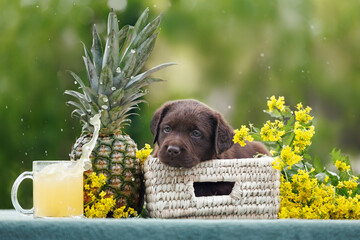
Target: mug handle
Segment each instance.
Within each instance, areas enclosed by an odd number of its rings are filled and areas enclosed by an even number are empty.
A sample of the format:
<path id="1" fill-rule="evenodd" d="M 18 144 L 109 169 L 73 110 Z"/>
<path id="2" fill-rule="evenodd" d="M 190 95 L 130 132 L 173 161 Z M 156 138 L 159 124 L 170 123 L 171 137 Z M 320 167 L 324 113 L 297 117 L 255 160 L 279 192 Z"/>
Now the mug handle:
<path id="1" fill-rule="evenodd" d="M 18 177 L 15 181 L 12 187 L 11 193 L 11 197 L 12 203 L 16 211 L 22 214 L 27 215 L 32 215 L 34 212 L 34 208 L 28 209 L 23 209 L 20 205 L 18 201 L 17 194 L 20 183 L 25 179 L 29 179 L 33 180 L 33 172 L 23 172 L 22 174 L 18 176 Z"/>

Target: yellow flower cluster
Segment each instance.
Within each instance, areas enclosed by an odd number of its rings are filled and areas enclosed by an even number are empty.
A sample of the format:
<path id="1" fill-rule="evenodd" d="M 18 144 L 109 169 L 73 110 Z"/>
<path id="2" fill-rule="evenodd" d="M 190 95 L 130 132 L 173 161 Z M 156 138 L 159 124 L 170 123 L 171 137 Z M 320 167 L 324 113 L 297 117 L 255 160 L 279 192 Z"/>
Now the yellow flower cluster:
<path id="1" fill-rule="evenodd" d="M 340 188 L 345 188 L 350 190 L 354 190 L 358 185 L 357 181 L 358 179 L 358 177 L 353 177 L 347 181 L 339 181 L 338 186 L 337 184 L 337 188 L 342 189 Z"/>
<path id="2" fill-rule="evenodd" d="M 281 141 L 281 137 L 285 134 L 285 131 L 284 130 L 280 130 L 282 129 L 284 125 L 282 121 L 276 120 L 273 122 L 267 121 L 261 129 L 260 131 L 261 137 L 264 141 L 270 141 L 274 142 Z"/>
<path id="3" fill-rule="evenodd" d="M 270 152 L 274 159 L 272 163 L 273 168 L 281 171 L 281 176 L 280 195 L 281 201 L 279 214 L 279 218 L 333 219 L 360 219 L 360 200 L 358 178 L 352 175 L 351 168 L 348 157 L 342 155 L 340 150 L 333 149 L 330 155 L 337 169 L 341 172 L 339 175 L 331 172 L 325 169 L 317 169 L 317 174 L 310 162 L 306 162 L 308 147 L 312 144 L 311 140 L 315 133 L 315 128 L 312 124 L 313 117 L 309 115 L 312 109 L 309 107 L 304 108 L 300 102 L 296 107 L 297 111 L 293 112 L 285 104 L 284 96 L 277 99 L 273 95 L 267 103 L 269 111 L 264 111 L 270 115 L 278 119 L 273 122 L 267 121 L 260 130 L 251 126 L 253 130 L 249 136 L 249 130 L 244 126 L 239 130 L 237 130 L 233 141 L 243 146 L 246 144 L 245 140 L 252 135 L 258 139 L 262 139 L 270 148 Z M 272 112 L 277 109 L 279 112 Z"/>
<path id="4" fill-rule="evenodd" d="M 303 159 L 303 157 L 295 153 L 290 146 L 284 146 L 281 151 L 280 157 L 276 157 L 272 163 L 274 169 L 283 170 L 285 166 L 288 166 L 290 170 L 291 168 L 291 166 L 297 163 Z"/>
<path id="5" fill-rule="evenodd" d="M 246 141 L 252 142 L 254 140 L 252 136 L 249 135 L 249 128 L 248 128 L 244 125 L 242 125 L 239 131 L 237 128 L 234 132 L 235 132 L 235 134 L 233 138 L 233 142 L 235 143 L 239 143 L 241 146 L 245 146 L 246 144 L 245 140 Z"/>
<path id="6" fill-rule="evenodd" d="M 350 170 L 350 165 L 348 165 L 345 163 L 339 160 L 338 159 L 335 163 L 336 168 L 340 171 L 342 172 L 346 172 L 344 171 Z"/>
<path id="7" fill-rule="evenodd" d="M 109 213 L 115 206 L 116 202 L 114 198 L 112 196 L 105 198 L 103 197 L 107 194 L 106 193 L 102 191 L 99 195 L 100 197 L 100 199 L 95 199 L 94 203 L 90 206 L 91 205 L 86 206 L 85 210 L 85 216 L 89 218 L 106 218 Z"/>
<path id="8" fill-rule="evenodd" d="M 298 170 L 297 174 L 292 176 L 291 181 L 287 181 L 282 175 L 281 179 L 280 194 L 281 202 L 279 218 L 295 218 L 318 219 L 356 219 L 360 218 L 360 201 L 359 203 L 360 196 L 356 194 L 354 197 L 347 197 L 335 194 L 336 188 L 332 185 L 328 185 L 318 182 L 317 178 L 309 176 L 312 171 L 311 169 L 310 173 L 304 170 Z M 356 179 L 351 179 L 351 188 L 353 189 L 357 186 Z"/>
<path id="9" fill-rule="evenodd" d="M 141 164 L 144 164 L 146 160 L 153 150 L 150 146 L 149 144 L 145 144 L 145 147 L 140 150 L 139 149 L 136 153 L 136 156 L 139 160 Z"/>
<path id="10" fill-rule="evenodd" d="M 89 218 L 106 218 L 112 214 L 114 218 L 119 218 L 133 216 L 137 216 L 137 212 L 133 209 L 129 207 L 125 212 L 124 210 L 126 207 L 115 208 L 116 204 L 116 201 L 113 196 L 107 196 L 106 192 L 102 191 L 98 191 L 106 184 L 106 177 L 101 173 L 98 177 L 95 173 L 91 173 L 84 181 L 84 215 Z"/>
<path id="11" fill-rule="evenodd" d="M 113 217 L 116 218 L 128 218 L 130 216 L 134 217 L 138 216 L 136 211 L 133 208 L 124 206 L 123 207 L 117 208 L 114 212 Z"/>
<path id="12" fill-rule="evenodd" d="M 302 103 L 298 103 L 297 106 L 298 111 L 295 111 L 295 115 L 296 121 L 298 121 L 302 123 L 307 123 L 313 119 L 313 117 L 309 115 L 310 111 L 312 110 L 309 106 L 304 109 Z"/>
<path id="13" fill-rule="evenodd" d="M 277 109 L 281 111 L 282 112 L 286 111 L 285 110 L 285 105 L 284 107 L 285 101 L 283 96 L 281 96 L 277 99 L 276 100 L 275 96 L 271 96 L 270 98 L 271 99 L 267 101 L 267 105 L 269 109 L 270 113 L 271 112 L 275 109 Z"/>
<path id="14" fill-rule="evenodd" d="M 306 147 L 311 145 L 311 140 L 313 136 L 315 133 L 315 127 L 313 126 L 306 127 L 302 126 L 299 122 L 295 122 L 295 129 L 294 127 L 295 138 L 293 143 L 295 148 L 297 152 L 302 151 L 306 149 Z"/>

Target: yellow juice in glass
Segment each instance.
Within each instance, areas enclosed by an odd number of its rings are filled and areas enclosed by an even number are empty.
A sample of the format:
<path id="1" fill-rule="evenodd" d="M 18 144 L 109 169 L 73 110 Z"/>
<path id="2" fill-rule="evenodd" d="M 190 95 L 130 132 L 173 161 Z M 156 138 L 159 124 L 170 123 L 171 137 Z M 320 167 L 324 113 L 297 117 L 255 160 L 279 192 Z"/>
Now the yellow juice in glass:
<path id="1" fill-rule="evenodd" d="M 82 216 L 83 212 L 83 166 L 81 161 L 75 162 L 67 161 L 59 162 L 49 165 L 48 165 L 38 171 L 34 172 L 33 187 L 34 213 L 34 217 L 65 217 Z"/>

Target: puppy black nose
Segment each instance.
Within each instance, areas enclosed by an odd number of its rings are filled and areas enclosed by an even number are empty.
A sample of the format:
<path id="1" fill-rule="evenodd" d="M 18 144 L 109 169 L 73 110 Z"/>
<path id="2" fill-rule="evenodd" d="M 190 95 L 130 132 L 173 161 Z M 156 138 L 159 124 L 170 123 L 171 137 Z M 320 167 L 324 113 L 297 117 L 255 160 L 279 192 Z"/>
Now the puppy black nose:
<path id="1" fill-rule="evenodd" d="M 174 157 L 180 154 L 180 152 L 181 152 L 179 147 L 175 146 L 170 146 L 172 145 L 168 146 L 167 150 L 168 154 L 172 157 Z"/>

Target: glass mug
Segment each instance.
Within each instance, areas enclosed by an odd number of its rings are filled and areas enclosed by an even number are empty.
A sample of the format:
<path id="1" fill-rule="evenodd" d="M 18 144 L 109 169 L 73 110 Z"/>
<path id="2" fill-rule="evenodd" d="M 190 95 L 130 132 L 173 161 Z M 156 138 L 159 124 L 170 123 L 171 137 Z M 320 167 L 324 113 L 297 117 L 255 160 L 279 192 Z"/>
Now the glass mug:
<path id="1" fill-rule="evenodd" d="M 12 202 L 15 209 L 18 212 L 25 215 L 32 215 L 36 218 L 51 217 L 83 217 L 83 167 L 81 161 L 33 161 L 33 172 L 23 172 L 15 181 L 12 188 L 11 195 Z M 17 198 L 18 187 L 24 179 L 33 179 L 33 209 L 23 209 L 20 205 Z"/>

